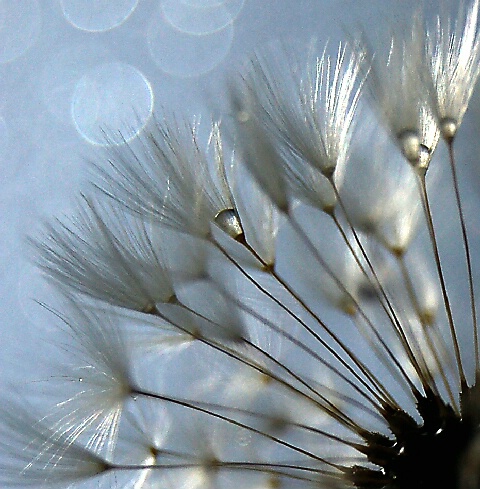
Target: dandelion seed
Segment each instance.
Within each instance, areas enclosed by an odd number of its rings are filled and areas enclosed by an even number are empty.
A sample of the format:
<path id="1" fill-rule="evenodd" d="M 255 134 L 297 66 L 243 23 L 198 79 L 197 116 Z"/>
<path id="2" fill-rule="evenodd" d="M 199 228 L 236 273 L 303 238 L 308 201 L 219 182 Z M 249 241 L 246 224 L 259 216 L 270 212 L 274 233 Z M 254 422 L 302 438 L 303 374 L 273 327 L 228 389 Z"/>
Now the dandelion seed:
<path id="1" fill-rule="evenodd" d="M 110 162 L 115 179 L 101 167 L 97 167 L 97 173 L 100 180 L 99 187 L 108 195 L 142 217 L 149 216 L 155 220 L 176 230 L 201 237 L 207 237 L 210 233 L 210 225 L 222 210 L 234 208 L 225 178 L 225 164 L 218 125 L 213 124 L 211 128 L 210 149 L 208 153 L 200 148 L 198 138 L 198 124 L 178 123 L 174 119 L 170 126 L 167 121 L 157 121 L 154 126 L 143 139 L 139 148 L 127 147 L 126 151 L 117 147 L 110 156 Z"/>
<path id="2" fill-rule="evenodd" d="M 53 430 L 35 418 L 31 411 L 22 406 L 12 404 L 8 406 L 4 405 L 1 410 L 2 420 L 1 428 L 2 438 L 0 445 L 3 460 L 0 464 L 0 481 L 8 487 L 28 486 L 39 487 L 62 487 L 107 473 L 111 467 L 107 461 L 86 449 L 81 445 L 71 441 L 68 437 Z"/>
<path id="3" fill-rule="evenodd" d="M 347 157 L 354 118 L 363 82 L 360 78 L 361 55 L 357 54 L 348 46 L 340 46 L 335 60 L 324 54 L 315 61 L 313 68 L 307 67 L 305 78 L 291 72 L 284 73 L 284 69 L 270 63 L 259 57 L 252 62 L 251 71 L 245 77 L 247 112 L 252 116 L 240 126 L 252 125 L 251 133 L 257 134 L 258 142 L 257 155 L 250 151 L 244 155 L 247 164 L 262 184 L 270 190 L 266 193 L 273 195 L 274 189 L 286 186 L 293 196 L 329 212 L 336 206 L 336 196 L 331 183 L 336 167 L 342 164 Z M 263 154 L 267 147 L 271 148 L 272 171 L 284 173 L 284 183 L 268 184 L 260 174 L 267 161 Z M 282 200 L 277 197 L 274 201 L 278 203 Z"/>
<path id="4" fill-rule="evenodd" d="M 433 112 L 429 104 L 429 74 L 425 51 L 425 43 L 424 32 L 421 17 L 412 20 L 412 26 L 406 37 L 399 35 L 393 35 L 389 42 L 389 50 L 386 62 L 370 53 L 372 68 L 369 74 L 368 84 L 374 105 L 390 132 L 394 141 L 398 146 L 405 158 L 413 165 L 427 166 L 437 144 L 439 131 L 434 120 Z"/>
<path id="5" fill-rule="evenodd" d="M 116 212 L 100 210 L 86 197 L 77 217 L 73 218 L 71 224 L 57 223 L 57 226 L 47 226 L 47 236 L 33 243 L 40 252 L 40 265 L 47 275 L 60 284 L 88 296 L 106 301 L 111 304 L 142 311 L 150 311 L 157 303 L 170 301 L 174 295 L 171 273 L 167 268 L 166 259 L 154 244 L 153 237 L 142 222 L 127 222 Z"/>
<path id="6" fill-rule="evenodd" d="M 480 71 L 480 40 L 477 23 L 479 6 L 479 1 L 473 1 L 468 9 L 464 22 L 462 18 L 464 3 L 462 3 L 456 22 L 438 16 L 435 31 L 426 31 L 427 42 L 426 46 L 431 69 L 431 74 L 433 82 L 432 95 L 433 110 L 436 115 L 443 138 L 448 141 L 453 140 L 465 114 Z"/>
<path id="7" fill-rule="evenodd" d="M 129 362 L 129 355 L 125 342 L 112 317 L 105 313 L 97 313 L 75 303 L 70 306 L 71 318 L 61 317 L 73 338 L 72 350 L 75 361 L 62 369 L 64 377 L 71 378 L 70 388 L 74 390 L 70 397 L 66 397 L 56 403 L 50 415 L 50 423 L 58 434 L 73 443 L 78 439 L 87 438 L 86 448 L 96 453 L 105 453 L 108 457 L 114 449 L 122 411 L 131 394 L 134 383 Z M 60 387 L 66 391 L 67 384 L 62 380 Z"/>

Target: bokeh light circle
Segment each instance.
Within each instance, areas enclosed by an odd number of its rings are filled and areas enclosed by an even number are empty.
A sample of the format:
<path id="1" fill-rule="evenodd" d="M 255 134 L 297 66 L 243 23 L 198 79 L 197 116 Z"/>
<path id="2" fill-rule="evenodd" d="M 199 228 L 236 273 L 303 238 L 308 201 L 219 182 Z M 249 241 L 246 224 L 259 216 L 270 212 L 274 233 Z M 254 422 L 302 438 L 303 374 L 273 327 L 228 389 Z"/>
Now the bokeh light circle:
<path id="1" fill-rule="evenodd" d="M 230 13 L 233 19 L 235 19 L 242 9 L 246 0 L 179 0 L 179 3 L 192 7 L 203 8 L 225 7 Z"/>
<path id="2" fill-rule="evenodd" d="M 243 6 L 245 0 L 230 0 L 223 2 L 216 0 L 186 0 L 182 1 L 176 0 L 163 0 L 161 7 L 166 20 L 176 29 L 187 34 L 198 35 L 207 35 L 223 29 L 233 22 Z"/>
<path id="3" fill-rule="evenodd" d="M 41 10 L 37 0 L 0 0 L 0 63 L 4 63 L 12 61 L 23 55 L 35 42 L 38 38 L 41 30 Z"/>
<path id="4" fill-rule="evenodd" d="M 8 148 L 10 141 L 10 130 L 8 125 L 4 117 L 0 115 L 0 162 L 1 162 L 7 159 L 9 155 L 8 152 Z"/>
<path id="5" fill-rule="evenodd" d="M 228 0 L 180 0 L 179 3 L 190 6 L 195 7 L 203 7 L 207 8 L 212 7 L 217 7 L 222 6 L 226 3 L 228 3 Z M 242 3 L 243 5 L 243 0 Z"/>
<path id="6" fill-rule="evenodd" d="M 72 116 L 75 126 L 82 137 L 92 144 L 101 146 L 120 144 L 130 141 L 140 132 L 147 123 L 153 113 L 154 98 L 151 85 L 144 75 L 137 69 L 127 64 L 116 62 L 102 65 L 91 71 L 82 77 L 76 86 L 72 101 Z"/>
<path id="7" fill-rule="evenodd" d="M 115 3 L 110 0 L 61 0 L 61 5 L 64 16 L 68 22 L 78 29 L 91 32 L 102 32 L 110 30 L 124 23 L 136 8 L 139 0 L 115 0 Z"/>
<path id="8" fill-rule="evenodd" d="M 71 110 L 72 98 L 79 79 L 87 72 L 100 64 L 108 62 L 111 58 L 111 53 L 105 48 L 94 41 L 69 45 L 55 52 L 52 57 L 45 62 L 40 79 L 41 90 L 43 100 L 49 112 L 59 121 L 66 124 L 72 122 L 71 115 Z"/>
<path id="9" fill-rule="evenodd" d="M 225 28 L 210 34 L 200 36 L 187 34 L 172 27 L 170 23 L 166 21 L 160 9 L 151 20 L 147 33 L 148 46 L 150 55 L 157 66 L 163 71 L 171 75 L 186 78 L 202 75 L 209 72 L 224 60 L 230 50 L 234 35 L 234 28 L 232 23 L 228 24 Z"/>

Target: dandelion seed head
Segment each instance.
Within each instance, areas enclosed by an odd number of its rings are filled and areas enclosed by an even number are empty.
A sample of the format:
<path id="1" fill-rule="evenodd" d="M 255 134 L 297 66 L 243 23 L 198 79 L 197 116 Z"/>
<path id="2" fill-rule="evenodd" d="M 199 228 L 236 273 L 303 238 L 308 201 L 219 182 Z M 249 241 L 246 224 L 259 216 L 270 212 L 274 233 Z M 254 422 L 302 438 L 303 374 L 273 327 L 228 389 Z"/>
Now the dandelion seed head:
<path id="1" fill-rule="evenodd" d="M 399 33 L 391 35 L 389 42 L 389 51 L 385 63 L 379 55 L 374 56 L 370 49 L 366 49 L 373 65 L 367 81 L 371 98 L 379 116 L 390 132 L 392 138 L 404 156 L 411 164 L 420 168 L 426 168 L 436 147 L 439 132 L 435 118 L 435 111 L 429 102 L 429 95 L 431 82 L 429 68 L 425 48 L 425 31 L 421 14 L 417 12 L 411 25 L 406 28 L 406 36 Z"/>
<path id="2" fill-rule="evenodd" d="M 283 176 L 281 182 L 273 179 L 273 174 L 263 175 L 258 172 L 266 164 L 263 158 L 247 157 L 247 165 L 252 166 L 252 172 L 273 199 L 283 211 L 289 207 L 283 203 L 289 199 L 275 195 L 273 187 L 277 189 L 282 188 L 292 196 L 305 201 L 327 212 L 332 212 L 336 203 L 336 197 L 331 184 L 337 167 L 346 159 L 354 120 L 362 85 L 360 74 L 361 57 L 348 46 L 340 46 L 335 60 L 330 59 L 325 53 L 313 63 L 315 68 L 307 67 L 302 79 L 293 70 L 286 76 L 280 76 L 280 67 L 267 62 L 264 56 L 253 59 L 251 69 L 245 77 L 243 91 L 248 93 L 247 102 L 251 116 L 245 123 L 255 126 L 255 134 L 262 134 L 262 140 L 258 139 L 258 150 L 269 151 L 272 165 L 271 171 Z"/>
<path id="3" fill-rule="evenodd" d="M 110 209 L 89 199 L 73 223 L 49 225 L 45 244 L 37 244 L 45 269 L 67 296 L 64 311 L 55 313 L 65 324 L 72 340 L 63 347 L 59 392 L 54 391 L 54 406 L 33 429 L 8 409 L 2 430 L 16 442 L 31 438 L 24 453 L 15 442 L 3 480 L 14 486 L 13 473 L 22 465 L 30 485 L 43 478 L 68 485 L 96 476 L 113 487 L 244 488 L 415 489 L 445 487 L 463 489 L 478 488 L 480 407 L 480 351 L 476 299 L 476 235 L 472 230 L 453 145 L 478 72 L 477 9 L 480 0 L 471 0 L 466 17 L 455 22 L 439 20 L 437 37 L 427 29 L 422 16 L 415 14 L 405 30 L 388 37 L 388 56 L 374 55 L 367 42 L 340 45 L 335 55 L 310 53 L 305 64 L 257 53 L 237 80 L 229 83 L 227 114 L 221 122 L 212 121 L 202 133 L 201 124 L 159 119 L 139 139 L 109 150 L 107 167 L 96 163 L 96 188 L 111 201 Z M 436 149 L 441 136 L 449 145 L 445 163 Z M 445 165 L 453 178 L 436 181 L 436 169 Z M 359 106 L 365 82 L 372 96 Z M 380 120 L 371 123 L 369 102 Z"/>

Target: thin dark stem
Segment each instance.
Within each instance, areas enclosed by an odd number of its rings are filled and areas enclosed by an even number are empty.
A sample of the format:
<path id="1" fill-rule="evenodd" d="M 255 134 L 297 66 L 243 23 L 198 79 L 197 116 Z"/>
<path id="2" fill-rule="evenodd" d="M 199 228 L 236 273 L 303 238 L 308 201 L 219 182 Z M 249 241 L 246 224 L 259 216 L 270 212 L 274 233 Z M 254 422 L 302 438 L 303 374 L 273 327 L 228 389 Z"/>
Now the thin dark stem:
<path id="1" fill-rule="evenodd" d="M 292 215 L 289 222 L 297 233 L 302 237 L 311 252 L 319 263 L 332 278 L 339 287 L 355 305 L 358 313 L 365 321 L 371 332 L 359 330 L 372 347 L 373 351 L 377 354 L 380 360 L 392 374 L 398 378 L 399 384 L 407 395 L 418 394 L 418 390 L 411 380 L 398 360 L 390 349 L 358 302 L 351 294 L 330 268 L 305 232 Z M 369 333 L 373 333 L 374 336 L 390 358 L 389 362 L 383 357 L 380 359 L 380 349 L 374 345 L 373 340 Z M 385 391 L 385 386 L 376 378 L 375 382 Z M 386 390 L 388 399 L 392 398 Z M 394 365 L 398 370 L 393 369 Z M 391 404 L 396 405 L 394 401 Z"/>
<path id="2" fill-rule="evenodd" d="M 447 143 L 448 147 L 450 165 L 456 202 L 461 229 L 468 275 L 469 289 L 473 330 L 476 368 L 476 372 L 480 372 L 479 341 L 477 327 L 477 320 L 475 296 L 472 265 L 471 260 L 471 255 L 465 219 L 460 193 L 456 168 L 455 156 L 454 152 L 453 139 Z"/>
<path id="3" fill-rule="evenodd" d="M 375 402 L 383 402 L 379 396 L 363 378 L 356 376 L 355 379 L 365 388 L 366 392 L 355 382 L 344 374 L 328 360 L 323 357 L 306 345 L 300 340 L 257 312 L 256 310 L 244 304 L 226 290 L 220 292 L 229 300 L 242 310 L 257 320 L 261 322 L 306 353 L 340 378 L 353 388 L 357 393 L 374 406 L 377 411 L 382 407 Z M 353 404 L 354 400 L 346 396 L 345 399 Z M 368 410 L 373 416 L 378 413 Z M 352 374 L 356 374 L 353 370 Z M 342 363 L 343 367 L 346 365 Z"/>
<path id="4" fill-rule="evenodd" d="M 426 185 L 425 172 L 416 172 L 422 202 L 430 238 L 435 260 L 437 272 L 439 278 L 445 309 L 447 316 L 451 336 L 454 348 L 455 357 L 457 365 L 461 383 L 465 384 L 466 380 L 454 321 L 451 305 L 443 272 L 434 225 L 430 205 Z"/>
<path id="5" fill-rule="evenodd" d="M 139 388 L 134 388 L 131 395 L 137 395 L 147 398 L 156 399 L 171 404 L 181 406 L 188 409 L 205 414 L 209 416 L 226 422 L 234 426 L 245 429 L 251 432 L 266 438 L 280 445 L 290 449 L 305 456 L 310 459 L 324 464 L 338 470 L 342 470 L 343 467 L 318 456 L 311 452 L 275 436 L 267 433 L 254 427 L 212 410 L 215 405 L 203 403 L 194 402 L 190 400 L 173 397 L 143 390 Z"/>
<path id="6" fill-rule="evenodd" d="M 221 470 L 224 471 L 241 471 L 258 472 L 277 477 L 284 477 L 291 480 L 313 483 L 319 480 L 315 477 L 311 478 L 306 475 L 301 475 L 301 473 L 326 476 L 342 480 L 341 474 L 327 470 L 294 464 L 259 462 L 234 462 L 228 461 L 226 462 L 213 460 L 205 462 L 170 463 L 154 464 L 125 465 L 117 464 L 108 464 L 105 470 L 130 471 L 155 470 L 155 471 L 168 470 L 181 470 L 197 468 L 210 469 L 212 472 Z"/>
<path id="7" fill-rule="evenodd" d="M 292 384 L 281 378 L 265 367 L 257 364 L 252 360 L 226 345 L 218 343 L 211 339 L 198 335 L 195 339 L 212 348 L 236 360 L 275 381 L 289 390 L 313 403 L 320 409 L 337 421 L 353 431 L 358 430 L 358 425 L 343 413 L 330 401 L 324 396 L 319 393 L 304 380 L 297 375 L 290 369 L 258 347 L 244 338 L 241 340 L 246 344 L 255 349 L 264 355 L 278 366 L 279 366 L 301 384 L 325 402 L 325 405 L 320 402 L 299 389 Z M 174 322 L 164 315 L 157 307 L 152 313 L 173 325 L 181 331 L 190 334 L 189 330 Z M 198 313 L 184 306 L 183 307 L 192 314 L 201 317 L 210 322 L 213 322 Z"/>
<path id="8" fill-rule="evenodd" d="M 424 318 L 419 304 L 416 295 L 410 274 L 405 262 L 405 257 L 402 255 L 396 257 L 405 285 L 409 297 L 418 319 L 424 331 L 428 346 L 434 357 L 436 365 L 439 369 L 440 375 L 447 391 L 448 396 L 453 407 L 456 403 L 454 396 L 446 375 L 444 367 L 444 363 L 439 357 L 438 352 L 430 337 L 429 330 L 432 324 L 427 324 Z M 424 362 L 426 370 L 431 379 L 431 387 L 438 393 L 435 381 L 422 354 L 421 354 Z"/>
<path id="9" fill-rule="evenodd" d="M 373 277 L 369 276 L 348 239 L 335 214 L 331 215 L 343 238 L 350 250 L 362 272 L 373 286 L 376 295 L 382 308 L 388 317 L 392 325 L 394 331 L 407 353 L 409 360 L 413 366 L 424 386 L 428 385 L 428 381 L 424 377 L 423 372 L 412 349 L 391 301 L 388 296 L 369 257 L 351 220 L 333 178 L 331 178 L 330 182 L 335 193 L 337 200 L 352 233 L 354 239 Z M 374 282 L 372 284 L 372 277 Z"/>
<path id="10" fill-rule="evenodd" d="M 365 376 L 382 394 L 385 399 L 390 405 L 398 407 L 398 404 L 392 399 L 387 390 L 379 380 L 367 367 L 331 330 L 308 306 L 307 304 L 298 297 L 287 283 L 272 270 L 270 273 L 295 299 L 312 317 L 349 357 L 353 361 L 355 365 Z M 269 298 L 295 320 L 339 361 L 356 377 L 359 375 L 341 358 L 339 354 L 322 339 L 310 326 L 287 307 L 283 302 L 278 299 L 257 281 L 248 273 L 219 245 L 214 243 L 229 261 L 262 293 Z M 251 250 L 264 266 L 268 265 L 246 244 L 249 250 Z"/>

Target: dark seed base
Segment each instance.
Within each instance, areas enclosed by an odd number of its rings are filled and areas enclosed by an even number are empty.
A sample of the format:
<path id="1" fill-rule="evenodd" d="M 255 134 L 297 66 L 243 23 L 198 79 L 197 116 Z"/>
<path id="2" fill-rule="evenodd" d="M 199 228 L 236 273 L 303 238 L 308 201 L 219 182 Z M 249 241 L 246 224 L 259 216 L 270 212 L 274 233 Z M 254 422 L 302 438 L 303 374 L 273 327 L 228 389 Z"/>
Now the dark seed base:
<path id="1" fill-rule="evenodd" d="M 376 433 L 367 432 L 361 433 L 365 441 L 365 447 L 363 451 L 371 463 L 379 467 L 372 468 L 353 466 L 347 475 L 352 484 L 359 489 L 440 489 L 455 489 L 463 487 L 460 483 L 463 473 L 468 471 L 465 460 L 473 441 L 478 434 L 480 422 L 480 379 L 472 386 L 462 385 L 461 404 L 461 416 L 456 412 L 432 391 L 428 391 L 417 399 L 417 409 L 424 423 L 420 425 L 405 412 L 386 409 L 383 414 L 393 436 L 389 438 Z M 473 472 L 468 482 L 468 486 L 474 488 L 480 487 L 480 474 Z"/>

